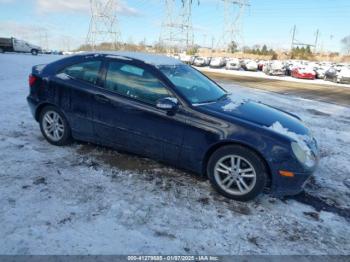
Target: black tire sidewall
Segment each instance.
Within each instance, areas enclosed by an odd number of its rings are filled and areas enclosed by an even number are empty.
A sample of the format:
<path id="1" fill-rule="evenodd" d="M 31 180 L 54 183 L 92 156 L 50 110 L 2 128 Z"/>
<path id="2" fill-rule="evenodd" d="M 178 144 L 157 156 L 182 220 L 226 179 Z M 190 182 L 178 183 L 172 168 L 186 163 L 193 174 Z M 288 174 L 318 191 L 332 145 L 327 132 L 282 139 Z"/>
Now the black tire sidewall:
<path id="1" fill-rule="evenodd" d="M 31 49 L 31 54 L 35 56 L 38 55 L 38 51 L 34 49 L 32 51 Z"/>
<path id="2" fill-rule="evenodd" d="M 68 122 L 65 117 L 63 113 L 55 107 L 53 106 L 47 106 L 41 110 L 39 117 L 39 123 L 42 134 L 45 138 L 50 144 L 58 146 L 62 146 L 70 144 L 71 140 L 71 133 L 70 128 Z M 43 118 L 46 112 L 48 112 L 49 111 L 53 111 L 59 114 L 62 119 L 64 126 L 64 133 L 62 137 L 59 141 L 54 141 L 49 138 L 46 134 L 43 128 Z"/>
<path id="3" fill-rule="evenodd" d="M 267 182 L 267 171 L 264 163 L 260 157 L 253 151 L 245 147 L 238 145 L 227 145 L 229 146 L 224 146 L 215 151 L 211 156 L 208 162 L 207 169 L 207 174 L 210 181 L 213 187 L 221 194 L 228 198 L 240 201 L 248 201 L 253 199 L 263 192 Z M 244 195 L 236 195 L 230 194 L 222 189 L 217 182 L 214 175 L 214 169 L 216 164 L 218 160 L 225 156 L 231 154 L 237 155 L 244 158 L 250 162 L 253 166 L 255 170 L 256 174 L 256 181 L 255 185 L 251 191 Z"/>

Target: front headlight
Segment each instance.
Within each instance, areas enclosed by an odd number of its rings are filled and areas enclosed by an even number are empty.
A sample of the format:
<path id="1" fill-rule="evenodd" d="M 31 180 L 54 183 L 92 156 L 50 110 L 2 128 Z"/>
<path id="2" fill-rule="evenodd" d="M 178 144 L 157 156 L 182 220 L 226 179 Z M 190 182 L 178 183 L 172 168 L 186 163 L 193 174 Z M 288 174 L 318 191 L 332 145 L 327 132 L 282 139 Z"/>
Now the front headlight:
<path id="1" fill-rule="evenodd" d="M 316 162 L 315 156 L 312 153 L 309 147 L 304 143 L 301 146 L 300 144 L 296 142 L 292 142 L 291 145 L 293 152 L 296 157 L 301 163 L 310 168 L 314 166 Z"/>

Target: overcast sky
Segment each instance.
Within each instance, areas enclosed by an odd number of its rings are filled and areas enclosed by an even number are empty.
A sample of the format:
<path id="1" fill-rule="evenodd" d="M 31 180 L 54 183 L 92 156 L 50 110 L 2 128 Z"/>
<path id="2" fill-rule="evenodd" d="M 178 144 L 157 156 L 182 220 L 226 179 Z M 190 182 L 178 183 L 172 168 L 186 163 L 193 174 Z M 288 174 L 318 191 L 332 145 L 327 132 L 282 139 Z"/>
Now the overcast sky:
<path id="1" fill-rule="evenodd" d="M 246 8 L 242 20 L 242 37 L 239 38 L 242 45 L 266 44 L 270 47 L 277 48 L 289 48 L 291 44 L 292 29 L 295 23 L 297 27 L 296 39 L 301 42 L 313 44 L 315 40 L 315 34 L 318 28 L 320 32 L 318 49 L 326 51 L 341 51 L 341 39 L 350 34 L 350 0 L 250 0 L 250 6 Z M 0 0 L 0 36 L 12 36 L 24 39 L 42 45 L 46 46 L 45 35 L 47 35 L 48 44 L 51 49 L 64 49 L 75 48 L 85 42 L 90 20 L 89 0 Z M 132 41 L 137 43 L 145 39 L 147 43 L 151 44 L 158 40 L 161 30 L 161 23 L 164 16 L 164 9 L 163 0 L 124 0 L 118 1 L 118 9 L 119 27 L 123 42 Z M 217 42 L 222 36 L 224 21 L 224 6 L 222 0 L 200 0 L 200 5 L 193 4 L 193 22 L 195 37 L 195 43 L 202 45 L 210 46 L 212 41 Z M 176 0 L 179 4 L 181 0 Z"/>

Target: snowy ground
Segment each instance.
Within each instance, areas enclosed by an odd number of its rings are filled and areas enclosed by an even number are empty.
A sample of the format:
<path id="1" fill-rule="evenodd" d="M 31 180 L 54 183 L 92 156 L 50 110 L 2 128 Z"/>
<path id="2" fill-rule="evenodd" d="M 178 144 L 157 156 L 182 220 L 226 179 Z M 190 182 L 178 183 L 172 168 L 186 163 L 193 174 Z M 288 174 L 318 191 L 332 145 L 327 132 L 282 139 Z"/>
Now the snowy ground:
<path id="1" fill-rule="evenodd" d="M 50 62 L 59 58 L 54 56 L 39 56 L 7 54 L 0 56 L 0 217 L 0 254 L 161 254 L 350 254 L 350 112 L 349 108 L 231 85 L 224 85 L 231 92 L 268 103 L 298 114 L 309 125 L 319 142 L 321 153 L 320 167 L 306 189 L 306 194 L 302 197 L 282 200 L 272 198 L 266 194 L 249 203 L 241 203 L 225 199 L 212 190 L 207 181 L 190 174 L 167 167 L 149 160 L 119 153 L 109 149 L 81 143 L 66 147 L 55 147 L 48 144 L 41 135 L 37 124 L 30 114 L 25 98 L 28 92 L 27 77 L 32 65 Z M 318 211 L 323 208 L 329 211 Z"/>
<path id="2" fill-rule="evenodd" d="M 350 84 L 346 84 L 336 83 L 328 81 L 326 81 L 322 79 L 313 79 L 315 80 L 302 79 L 294 78 L 290 76 L 273 76 L 267 75 L 264 73 L 260 71 L 254 72 L 250 71 L 236 70 L 227 70 L 224 68 L 220 68 L 200 67 L 195 67 L 199 70 L 205 72 L 222 73 L 220 74 L 228 75 L 245 76 L 247 77 L 260 78 L 278 80 L 290 82 L 296 82 L 310 84 L 315 84 L 331 86 L 335 86 L 349 88 Z"/>

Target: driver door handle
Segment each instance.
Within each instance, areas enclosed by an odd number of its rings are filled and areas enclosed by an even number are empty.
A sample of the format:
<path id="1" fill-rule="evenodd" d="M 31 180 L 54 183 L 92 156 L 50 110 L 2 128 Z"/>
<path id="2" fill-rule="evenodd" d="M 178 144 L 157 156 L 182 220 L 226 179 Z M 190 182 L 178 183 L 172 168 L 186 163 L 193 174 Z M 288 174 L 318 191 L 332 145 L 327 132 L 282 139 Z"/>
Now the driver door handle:
<path id="1" fill-rule="evenodd" d="M 110 98 L 109 100 L 106 96 L 98 94 L 96 95 L 94 95 L 95 100 L 102 103 L 108 103 L 110 102 Z"/>

